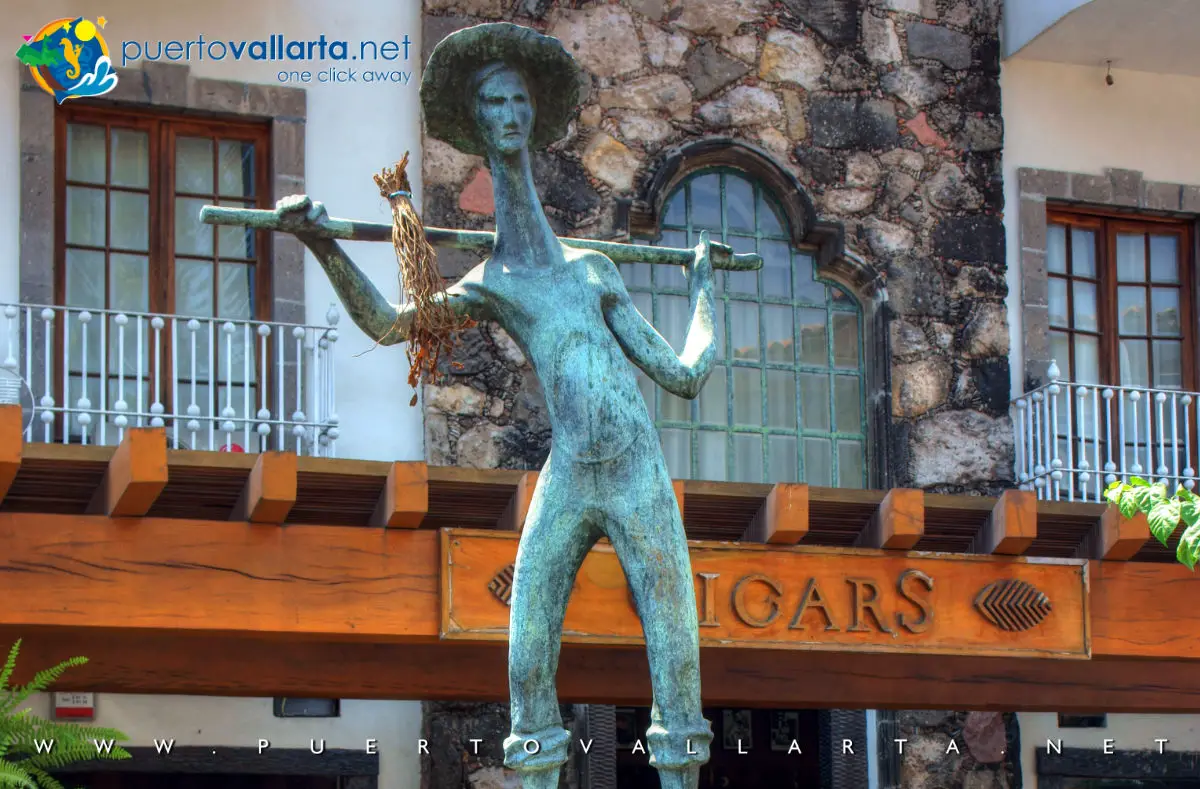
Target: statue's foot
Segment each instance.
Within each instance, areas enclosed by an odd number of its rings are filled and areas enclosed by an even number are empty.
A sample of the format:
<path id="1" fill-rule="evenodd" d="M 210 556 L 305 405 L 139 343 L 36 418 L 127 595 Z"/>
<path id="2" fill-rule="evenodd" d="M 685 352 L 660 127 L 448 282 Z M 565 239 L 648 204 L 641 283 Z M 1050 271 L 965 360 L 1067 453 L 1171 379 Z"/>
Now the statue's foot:
<path id="1" fill-rule="evenodd" d="M 522 789 L 558 789 L 560 770 L 555 769 L 536 772 L 527 772 L 522 774 Z"/>
<path id="2" fill-rule="evenodd" d="M 698 789 L 699 783 L 699 767 L 692 767 L 681 770 L 658 770 L 661 789 Z"/>

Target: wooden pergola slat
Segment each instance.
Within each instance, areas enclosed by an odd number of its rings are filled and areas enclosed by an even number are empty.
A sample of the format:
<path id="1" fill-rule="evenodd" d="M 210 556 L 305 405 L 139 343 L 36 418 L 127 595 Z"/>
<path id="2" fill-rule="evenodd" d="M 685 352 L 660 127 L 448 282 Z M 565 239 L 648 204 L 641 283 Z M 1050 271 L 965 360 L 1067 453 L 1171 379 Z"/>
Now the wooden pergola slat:
<path id="1" fill-rule="evenodd" d="M 88 508 L 89 512 L 102 513 L 112 517 L 141 517 L 148 512 L 168 483 L 168 471 L 165 428 L 127 428 L 123 438 L 109 459 L 100 485 L 93 495 Z"/>

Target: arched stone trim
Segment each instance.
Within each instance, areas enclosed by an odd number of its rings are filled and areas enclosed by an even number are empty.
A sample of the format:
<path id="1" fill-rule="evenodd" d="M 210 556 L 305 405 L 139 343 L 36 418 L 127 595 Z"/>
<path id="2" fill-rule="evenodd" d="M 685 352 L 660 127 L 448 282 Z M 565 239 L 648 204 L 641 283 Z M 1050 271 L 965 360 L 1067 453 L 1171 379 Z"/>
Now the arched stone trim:
<path id="1" fill-rule="evenodd" d="M 150 108 L 200 116 L 271 119 L 271 164 L 274 198 L 304 192 L 306 108 L 306 94 L 303 89 L 196 77 L 185 64 L 141 61 L 137 67 L 122 69 L 116 89 L 102 98 L 81 101 L 99 106 Z M 54 219 L 55 104 L 53 98 L 42 91 L 31 78 L 27 68 L 20 66 L 19 126 L 21 203 L 20 208 L 20 302 L 50 304 L 54 299 L 53 279 Z M 272 319 L 284 322 L 305 323 L 304 248 L 293 236 L 275 233 L 270 243 Z"/>

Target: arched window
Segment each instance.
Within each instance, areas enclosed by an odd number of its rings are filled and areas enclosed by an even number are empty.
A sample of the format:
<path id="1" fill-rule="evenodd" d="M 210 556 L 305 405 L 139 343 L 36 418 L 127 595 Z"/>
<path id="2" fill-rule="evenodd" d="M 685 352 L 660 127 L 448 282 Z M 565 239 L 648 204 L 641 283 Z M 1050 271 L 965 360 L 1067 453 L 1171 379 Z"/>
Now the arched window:
<path id="1" fill-rule="evenodd" d="M 673 477 L 748 482 L 806 482 L 817 486 L 865 487 L 868 467 L 866 432 L 862 309 L 846 290 L 818 277 L 814 256 L 791 245 L 784 212 L 775 197 L 738 170 L 706 167 L 679 180 L 662 206 L 659 244 L 677 247 L 694 246 L 702 229 L 741 252 L 760 252 L 765 262 L 760 272 L 716 272 L 718 361 L 699 398 L 693 402 L 673 396 L 642 376 L 642 390 L 658 427 L 670 471 Z M 634 302 L 678 352 L 682 347 L 689 312 L 684 273 L 675 267 L 629 264 L 621 267 Z"/>

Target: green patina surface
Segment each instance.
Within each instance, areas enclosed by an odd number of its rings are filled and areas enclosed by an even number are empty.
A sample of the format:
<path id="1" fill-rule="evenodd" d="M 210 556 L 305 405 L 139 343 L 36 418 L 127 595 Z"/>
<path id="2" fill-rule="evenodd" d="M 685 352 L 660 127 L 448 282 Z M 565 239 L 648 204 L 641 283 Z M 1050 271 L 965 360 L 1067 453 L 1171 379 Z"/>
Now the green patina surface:
<path id="1" fill-rule="evenodd" d="M 674 396 L 694 400 L 711 372 L 716 356 L 712 247 L 705 231 L 690 255 L 685 275 L 689 312 L 682 353 L 678 355 L 635 306 L 611 257 L 565 243 L 552 232 L 533 184 L 530 149 L 549 144 L 564 134 L 576 102 L 580 68 L 557 40 L 509 23 L 480 25 L 452 34 L 434 48 L 420 93 L 428 132 L 464 151 L 487 156 L 495 191 L 496 230 L 489 258 L 447 289 L 445 298 L 459 313 L 499 323 L 521 347 L 540 380 L 552 429 L 551 452 L 539 477 L 520 543 L 511 602 L 509 668 L 512 732 L 505 742 L 506 765 L 520 772 L 526 789 L 556 788 L 570 742 L 560 716 L 555 684 L 565 610 L 578 568 L 592 545 L 602 536 L 611 539 L 632 592 L 645 633 L 654 699 L 647 741 L 663 789 L 696 789 L 701 765 L 708 760 L 712 732 L 701 711 L 697 608 L 683 523 L 653 420 L 640 393 L 635 367 Z M 322 206 L 299 196 L 280 201 L 269 226 L 294 233 L 315 253 L 355 323 L 371 337 L 401 343 L 409 313 L 389 303 L 337 244 Z"/>

